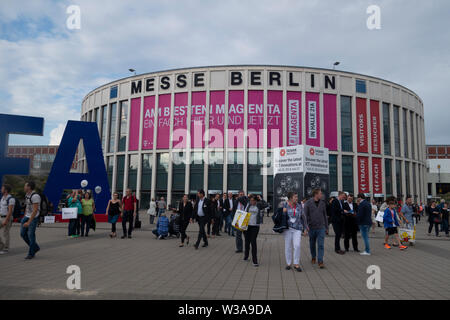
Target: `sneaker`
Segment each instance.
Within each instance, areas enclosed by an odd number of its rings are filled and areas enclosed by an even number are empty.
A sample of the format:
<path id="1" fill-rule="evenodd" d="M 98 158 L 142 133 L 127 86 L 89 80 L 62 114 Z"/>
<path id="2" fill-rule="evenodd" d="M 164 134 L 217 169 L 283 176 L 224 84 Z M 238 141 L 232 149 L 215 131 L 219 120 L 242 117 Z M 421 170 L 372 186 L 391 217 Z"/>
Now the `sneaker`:
<path id="1" fill-rule="evenodd" d="M 314 264 L 316 263 L 316 258 L 312 258 L 311 263 Z"/>
<path id="2" fill-rule="evenodd" d="M 255 267 L 259 267 L 259 264 L 257 263 L 253 263 L 254 268 Z"/>
<path id="3" fill-rule="evenodd" d="M 124 234 L 121 238 L 121 239 L 125 239 L 126 237 Z"/>
<path id="4" fill-rule="evenodd" d="M 370 256 L 371 254 L 365 251 L 364 251 L 359 254 L 362 256 Z"/>
<path id="5" fill-rule="evenodd" d="M 130 235 L 128 235 L 128 239 L 131 239 L 133 237 Z"/>
<path id="6" fill-rule="evenodd" d="M 25 260 L 30 260 L 34 258 L 33 256 L 29 255 L 25 257 Z"/>
<path id="7" fill-rule="evenodd" d="M 399 248 L 400 250 L 404 250 L 408 248 L 407 246 L 400 245 Z"/>
<path id="8" fill-rule="evenodd" d="M 1 250 L 0 253 L 0 255 L 6 254 L 7 252 L 8 251 Z"/>
<path id="9" fill-rule="evenodd" d="M 318 265 L 320 269 L 324 269 L 325 267 L 324 268 L 324 263 L 323 262 L 319 262 Z"/>
<path id="10" fill-rule="evenodd" d="M 291 270 L 291 266 L 286 266 L 285 270 L 286 269 L 287 270 Z"/>
<path id="11" fill-rule="evenodd" d="M 391 249 L 391 245 L 390 247 L 389 244 L 385 243 L 384 246 L 384 248 L 389 249 Z"/>

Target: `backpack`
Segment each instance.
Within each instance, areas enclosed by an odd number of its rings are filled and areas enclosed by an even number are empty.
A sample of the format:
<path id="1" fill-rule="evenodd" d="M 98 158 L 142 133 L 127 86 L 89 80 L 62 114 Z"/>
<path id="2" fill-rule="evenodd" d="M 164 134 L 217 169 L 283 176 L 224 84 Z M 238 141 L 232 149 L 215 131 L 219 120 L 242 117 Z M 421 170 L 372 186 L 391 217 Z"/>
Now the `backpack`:
<path id="1" fill-rule="evenodd" d="M 17 198 L 16 198 L 11 195 L 7 199 L 7 205 L 9 208 L 9 203 L 11 199 L 13 199 L 15 200 L 15 204 L 13 210 L 13 214 L 12 212 L 13 219 L 16 219 L 20 217 L 21 215 L 21 205 Z"/>
<path id="2" fill-rule="evenodd" d="M 41 199 L 40 204 L 40 209 L 39 214 L 41 217 L 44 216 L 48 215 L 49 209 L 48 201 L 46 196 L 44 194 L 36 193 L 38 192 L 33 192 L 29 198 L 31 203 L 31 199 L 35 194 L 39 195 Z"/>

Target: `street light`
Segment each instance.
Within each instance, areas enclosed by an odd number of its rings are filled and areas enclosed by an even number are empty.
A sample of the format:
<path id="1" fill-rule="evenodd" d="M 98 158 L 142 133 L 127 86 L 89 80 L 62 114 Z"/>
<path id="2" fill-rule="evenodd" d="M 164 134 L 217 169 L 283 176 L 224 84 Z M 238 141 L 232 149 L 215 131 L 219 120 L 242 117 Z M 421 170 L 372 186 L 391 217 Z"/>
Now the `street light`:
<path id="1" fill-rule="evenodd" d="M 333 70 L 335 70 L 336 66 L 337 66 L 341 63 L 339 62 L 334 62 L 333 66 Z"/>
<path id="2" fill-rule="evenodd" d="M 136 74 L 136 70 L 131 68 L 130 67 L 129 71 L 134 73 L 135 76 Z"/>

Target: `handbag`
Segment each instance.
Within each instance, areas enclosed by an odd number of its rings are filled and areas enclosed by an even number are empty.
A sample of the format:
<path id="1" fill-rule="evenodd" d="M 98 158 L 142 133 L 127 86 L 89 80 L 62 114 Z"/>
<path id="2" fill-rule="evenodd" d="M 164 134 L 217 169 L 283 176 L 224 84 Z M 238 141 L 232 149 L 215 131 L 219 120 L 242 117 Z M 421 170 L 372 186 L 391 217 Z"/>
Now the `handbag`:
<path id="1" fill-rule="evenodd" d="M 436 224 L 441 224 L 442 222 L 440 217 L 438 216 L 437 216 L 433 218 L 433 222 Z"/>

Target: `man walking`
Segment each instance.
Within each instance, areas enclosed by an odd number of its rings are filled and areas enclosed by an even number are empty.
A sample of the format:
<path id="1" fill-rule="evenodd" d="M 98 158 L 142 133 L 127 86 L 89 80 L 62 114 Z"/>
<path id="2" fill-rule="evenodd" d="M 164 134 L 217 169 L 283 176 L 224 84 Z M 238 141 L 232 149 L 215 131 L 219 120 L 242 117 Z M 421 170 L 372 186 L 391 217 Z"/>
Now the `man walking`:
<path id="1" fill-rule="evenodd" d="M 239 196 L 237 200 L 237 210 L 241 210 L 244 211 L 249 201 L 247 196 L 245 196 L 244 191 L 241 190 L 239 193 Z M 243 252 L 243 248 L 242 231 L 236 229 L 236 253 L 241 253 Z"/>
<path id="2" fill-rule="evenodd" d="M 224 202 L 224 209 L 225 229 L 225 233 L 228 233 L 228 235 L 231 235 L 232 230 L 234 235 L 234 229 L 232 229 L 231 225 L 234 215 L 236 208 L 236 202 L 231 192 L 229 192 L 227 198 Z"/>
<path id="3" fill-rule="evenodd" d="M 365 251 L 361 252 L 360 255 L 368 256 L 371 255 L 370 248 L 369 235 L 370 229 L 372 225 L 372 208 L 369 202 L 363 193 L 358 194 L 358 199 L 360 200 L 356 216 L 358 226 L 362 237 L 365 244 Z"/>
<path id="4" fill-rule="evenodd" d="M 127 196 L 123 197 L 122 204 L 122 214 L 121 212 L 122 221 L 123 235 L 121 238 L 123 239 L 127 237 L 127 230 L 126 226 L 127 222 L 129 223 L 128 234 L 128 238 L 132 239 L 132 234 L 134 218 L 136 217 L 136 213 L 137 203 L 136 198 L 132 195 L 132 191 L 131 189 L 127 189 L 126 191 L 126 195 Z"/>
<path id="5" fill-rule="evenodd" d="M 344 227 L 344 212 L 343 201 L 345 196 L 345 192 L 339 191 L 337 199 L 334 199 L 331 205 L 331 220 L 333 228 L 335 235 L 335 252 L 339 254 L 345 254 L 345 251 L 342 251 L 340 247 L 340 242 L 342 235 Z"/>
<path id="6" fill-rule="evenodd" d="M 312 193 L 312 198 L 307 201 L 304 206 L 304 213 L 306 217 L 308 234 L 309 234 L 310 248 L 311 255 L 312 259 L 312 264 L 316 264 L 316 257 L 318 257 L 318 264 L 319 268 L 324 269 L 323 255 L 324 257 L 324 244 L 325 234 L 328 234 L 328 223 L 326 207 L 326 203 L 322 199 L 322 193 L 320 189 L 315 189 Z M 317 242 L 318 252 L 316 252 L 316 244 Z"/>
<path id="7" fill-rule="evenodd" d="M 348 252 L 350 244 L 350 239 L 352 239 L 352 244 L 354 252 L 359 252 L 358 247 L 357 235 L 358 227 L 356 220 L 357 204 L 353 203 L 354 198 L 353 194 L 349 194 L 346 201 L 344 203 L 344 215 L 345 213 L 344 221 L 344 243 L 345 251 Z"/>
<path id="8" fill-rule="evenodd" d="M 414 218 L 414 210 L 412 204 L 412 200 L 411 196 L 407 196 L 407 198 L 404 205 L 402 206 L 400 215 L 403 219 L 406 225 L 406 228 L 413 230 L 414 228 L 415 223 Z"/>
<path id="9" fill-rule="evenodd" d="M 205 226 L 207 222 L 211 219 L 212 214 L 211 201 L 205 197 L 205 190 L 199 190 L 197 194 L 197 200 L 194 207 L 194 219 L 198 222 L 199 228 L 199 232 L 197 241 L 194 246 L 197 251 L 202 238 L 204 243 L 202 247 L 208 247 L 208 241 L 205 230 Z"/>
<path id="10" fill-rule="evenodd" d="M 36 241 L 35 232 L 39 220 L 41 197 L 34 191 L 35 187 L 35 183 L 32 181 L 28 181 L 30 182 L 25 183 L 24 189 L 25 193 L 25 204 L 26 206 L 25 211 L 25 215 L 21 222 L 21 228 L 20 232 L 21 236 L 26 243 L 29 247 L 28 254 L 25 259 L 29 260 L 34 258 L 36 253 L 40 250 L 40 248 Z"/>
<path id="11" fill-rule="evenodd" d="M 15 205 L 15 200 L 10 193 L 12 188 L 9 184 L 4 184 L 1 189 L 2 197 L 0 203 L 0 229 L 3 229 L 3 234 L 0 234 L 0 254 L 8 253 L 9 249 L 10 237 L 10 229 L 12 224 L 13 218 L 13 213 Z"/>

